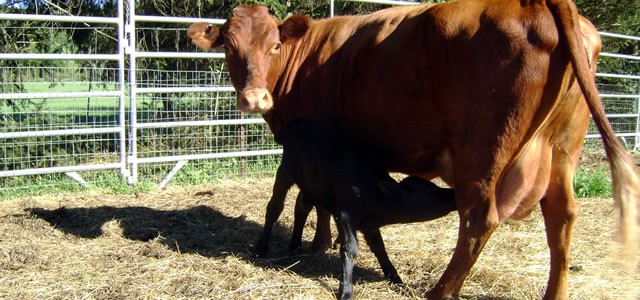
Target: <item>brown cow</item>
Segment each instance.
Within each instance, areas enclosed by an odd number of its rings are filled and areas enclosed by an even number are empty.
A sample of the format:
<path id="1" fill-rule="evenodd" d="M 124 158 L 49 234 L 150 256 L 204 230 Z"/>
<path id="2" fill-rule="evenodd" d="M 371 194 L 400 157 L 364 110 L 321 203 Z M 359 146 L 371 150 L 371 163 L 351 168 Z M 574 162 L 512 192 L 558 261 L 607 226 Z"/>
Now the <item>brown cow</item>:
<path id="1" fill-rule="evenodd" d="M 238 93 L 238 109 L 247 112 L 261 113 L 274 133 L 290 121 L 299 118 L 312 118 L 371 150 L 389 170 L 429 178 L 439 176 L 455 188 L 460 224 L 457 245 L 448 267 L 437 283 L 425 296 L 429 299 L 457 298 L 462 284 L 491 234 L 504 219 L 525 217 L 539 202 L 542 208 L 550 251 L 550 270 L 545 299 L 566 299 L 569 252 L 572 229 L 577 213 L 572 182 L 591 113 L 602 137 L 612 173 L 615 203 L 619 213 L 622 236 L 627 245 L 635 245 L 636 209 L 640 186 L 632 159 L 617 140 L 606 117 L 594 83 L 595 62 L 601 47 L 599 36 L 591 24 L 579 15 L 573 2 L 565 0 L 462 0 L 440 4 L 389 8 L 365 16 L 340 17 L 315 21 L 303 16 L 293 16 L 280 22 L 261 6 L 240 6 L 221 29 L 201 23 L 192 25 L 188 33 L 195 44 L 205 49 L 224 46 L 232 82 Z"/>

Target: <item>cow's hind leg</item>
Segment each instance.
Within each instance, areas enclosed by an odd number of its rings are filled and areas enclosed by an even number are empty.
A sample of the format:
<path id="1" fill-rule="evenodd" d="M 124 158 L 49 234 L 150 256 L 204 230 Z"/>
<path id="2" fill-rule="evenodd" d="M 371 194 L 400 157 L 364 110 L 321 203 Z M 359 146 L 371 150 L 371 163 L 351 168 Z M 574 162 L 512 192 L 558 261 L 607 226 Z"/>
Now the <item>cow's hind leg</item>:
<path id="1" fill-rule="evenodd" d="M 378 260 L 383 271 L 384 277 L 393 283 L 397 284 L 401 284 L 403 283 L 395 268 L 390 260 L 386 251 L 384 243 L 379 229 L 363 231 L 364 237 L 369 247 L 372 251 Z"/>
<path id="2" fill-rule="evenodd" d="M 548 300 L 554 299 L 567 299 L 568 271 L 570 248 L 570 244 L 572 233 L 572 228 L 577 215 L 577 208 L 575 199 L 573 193 L 572 185 L 574 169 L 574 164 L 567 162 L 558 163 L 558 156 L 554 156 L 554 165 L 552 171 L 552 178 L 557 179 L 550 182 L 546 196 L 542 199 L 541 204 L 542 211 L 544 218 L 547 237 L 547 241 L 550 251 L 550 270 L 547 288 L 544 298 Z"/>
<path id="3" fill-rule="evenodd" d="M 274 225 L 284 208 L 284 204 L 287 192 L 293 184 L 293 182 L 287 172 L 288 171 L 285 165 L 286 161 L 283 161 L 277 171 L 275 182 L 273 188 L 272 196 L 267 206 L 265 217 L 265 224 L 256 244 L 254 251 L 256 256 L 261 257 L 265 256 L 268 249 L 271 233 Z"/>

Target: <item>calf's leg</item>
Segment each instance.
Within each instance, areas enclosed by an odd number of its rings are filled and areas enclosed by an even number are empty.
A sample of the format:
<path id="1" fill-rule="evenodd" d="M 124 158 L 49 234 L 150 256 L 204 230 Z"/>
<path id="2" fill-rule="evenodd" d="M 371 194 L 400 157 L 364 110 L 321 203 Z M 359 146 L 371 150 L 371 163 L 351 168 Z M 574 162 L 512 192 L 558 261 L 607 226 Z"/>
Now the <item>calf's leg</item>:
<path id="1" fill-rule="evenodd" d="M 321 207 L 316 206 L 316 210 L 317 220 L 316 230 L 311 246 L 311 250 L 314 252 L 324 252 L 332 246 L 331 237 L 330 223 L 331 215 L 327 210 Z"/>
<path id="2" fill-rule="evenodd" d="M 283 161 L 277 171 L 275 182 L 273 188 L 272 196 L 267 206 L 265 217 L 265 224 L 256 244 L 255 249 L 255 255 L 259 257 L 265 256 L 268 249 L 271 233 L 274 225 L 283 210 L 285 198 L 288 191 L 293 184 L 293 182 L 287 172 L 288 172 L 284 161 Z"/>
<path id="3" fill-rule="evenodd" d="M 308 197 L 305 197 L 303 191 L 299 191 L 296 201 L 294 213 L 294 223 L 292 235 L 289 247 L 290 252 L 295 252 L 301 250 L 302 236 L 303 230 L 308 216 L 310 212 L 313 207 L 313 203 L 309 201 Z"/>
<path id="4" fill-rule="evenodd" d="M 357 256 L 359 250 L 354 227 L 352 223 L 352 218 L 346 211 L 338 211 L 335 217 L 338 229 L 342 235 L 343 239 L 340 249 L 340 254 L 343 266 L 342 275 L 339 291 L 339 298 L 342 300 L 353 299 L 353 285 L 352 277 L 354 262 L 354 260 Z"/>
<path id="5" fill-rule="evenodd" d="M 384 243 L 380 233 L 380 229 L 377 229 L 364 232 L 363 230 L 364 237 L 369 247 L 372 251 L 378 260 L 383 271 L 384 277 L 394 284 L 401 284 L 403 283 L 395 268 L 390 260 L 386 251 Z"/>
<path id="6" fill-rule="evenodd" d="M 302 239 L 302 235 L 306 221 L 311 210 L 314 206 L 314 201 L 305 196 L 304 195 L 303 191 L 300 191 L 296 199 L 296 204 L 294 214 L 294 223 L 292 237 L 290 242 L 289 251 L 294 252 L 301 250 Z M 331 214 L 322 207 L 316 206 L 317 221 L 316 230 L 311 247 L 311 252 L 325 252 L 331 245 L 330 218 Z"/>

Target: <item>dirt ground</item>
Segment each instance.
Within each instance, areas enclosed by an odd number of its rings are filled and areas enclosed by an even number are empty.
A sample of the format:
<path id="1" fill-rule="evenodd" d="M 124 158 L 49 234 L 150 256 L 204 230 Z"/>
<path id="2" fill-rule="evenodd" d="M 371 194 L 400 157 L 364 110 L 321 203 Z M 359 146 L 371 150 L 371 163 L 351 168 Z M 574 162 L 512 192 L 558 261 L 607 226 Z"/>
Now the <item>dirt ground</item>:
<path id="1" fill-rule="evenodd" d="M 323 254 L 288 255 L 287 245 L 290 234 L 295 191 L 290 192 L 286 208 L 274 233 L 268 258 L 258 259 L 252 256 L 252 244 L 262 228 L 265 206 L 270 196 L 273 178 L 228 181 L 200 186 L 174 187 L 138 195 L 117 195 L 95 191 L 22 198 L 0 202 L 0 299 L 334 299 L 339 285 L 340 261 L 337 249 Z M 354 276 L 356 299 L 419 299 L 429 287 L 433 286 L 446 267 L 455 245 L 458 225 L 457 215 L 453 213 L 432 222 L 386 226 L 382 232 L 391 258 L 406 284 L 402 287 L 384 282 L 376 260 L 363 241 Z M 549 264 L 543 221 L 538 210 L 522 221 L 504 223 L 493 235 L 462 289 L 462 299 L 540 299 L 545 288 Z M 574 233 L 569 287 L 570 299 L 638 299 L 640 284 L 638 273 L 628 274 L 628 263 L 616 256 L 617 245 L 612 241 L 614 217 L 611 199 L 579 199 L 581 211 Z M 308 245 L 314 231 L 315 217 L 313 213 L 309 219 L 304 238 Z"/>

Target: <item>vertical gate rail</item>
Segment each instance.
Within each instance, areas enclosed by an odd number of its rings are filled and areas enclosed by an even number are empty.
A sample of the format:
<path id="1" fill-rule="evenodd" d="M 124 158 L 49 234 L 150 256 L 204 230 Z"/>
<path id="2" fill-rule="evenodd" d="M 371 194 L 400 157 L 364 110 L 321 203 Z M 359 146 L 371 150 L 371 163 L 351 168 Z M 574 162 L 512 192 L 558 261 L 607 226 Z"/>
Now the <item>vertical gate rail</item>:
<path id="1" fill-rule="evenodd" d="M 92 134 L 114 133 L 119 135 L 119 161 L 111 163 L 100 163 L 54 167 L 32 168 L 0 171 L 0 177 L 57 173 L 64 173 L 85 186 L 86 182 L 75 172 L 96 170 L 119 169 L 122 176 L 128 176 L 125 146 L 126 137 L 125 132 L 125 58 L 123 54 L 124 28 L 124 15 L 122 2 L 118 0 L 117 17 L 69 16 L 21 14 L 0 14 L 0 19 L 5 20 L 30 21 L 44 21 L 66 23 L 84 23 L 113 24 L 117 26 L 117 36 L 119 45 L 114 54 L 45 54 L 23 53 L 0 53 L 0 60 L 102 60 L 118 62 L 118 91 L 59 92 L 29 93 L 0 93 L 0 100 L 52 98 L 68 99 L 83 97 L 118 97 L 118 123 L 114 126 L 110 126 L 91 128 L 75 129 L 21 131 L 9 131 L 0 133 L 0 139 L 39 137 L 70 136 Z"/>

